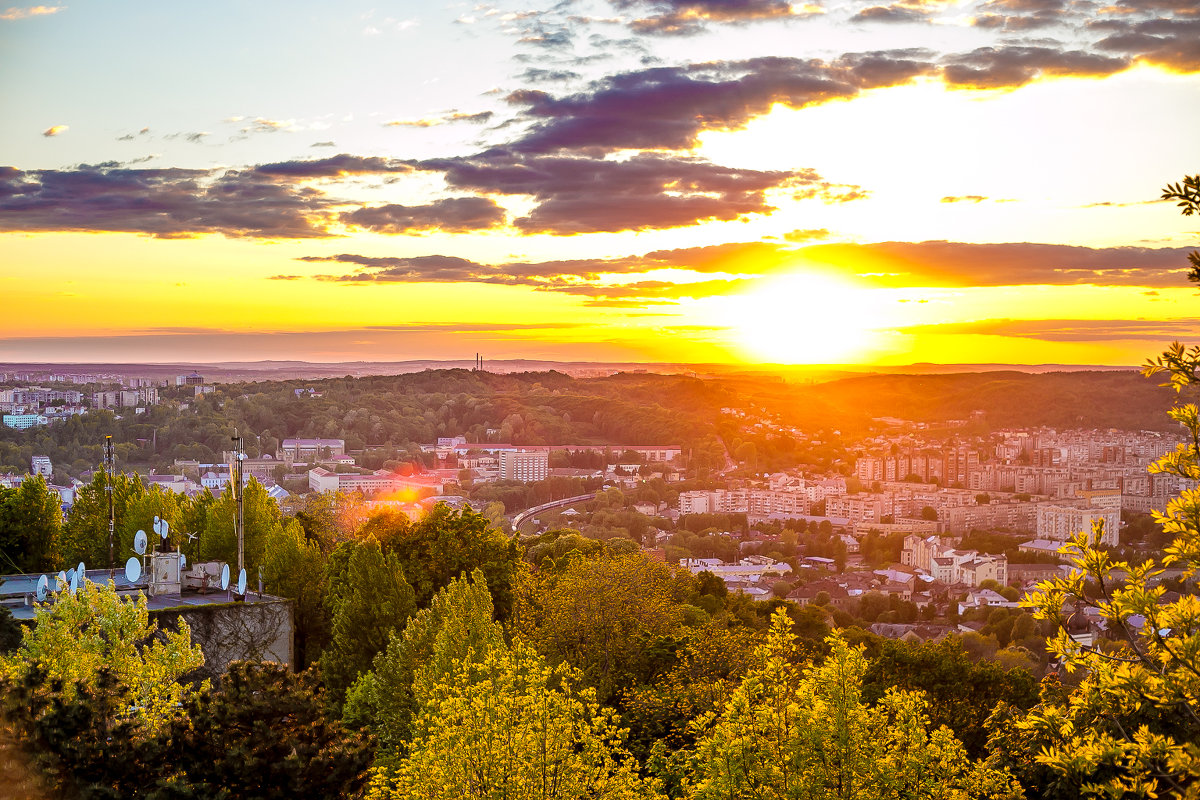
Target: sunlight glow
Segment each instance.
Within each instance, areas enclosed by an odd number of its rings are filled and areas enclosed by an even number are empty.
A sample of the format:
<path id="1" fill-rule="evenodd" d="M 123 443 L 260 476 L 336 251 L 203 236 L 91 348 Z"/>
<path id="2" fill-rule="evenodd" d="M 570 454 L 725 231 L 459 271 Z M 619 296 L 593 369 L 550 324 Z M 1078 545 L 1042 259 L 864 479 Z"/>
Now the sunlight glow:
<path id="1" fill-rule="evenodd" d="M 794 364 L 840 363 L 858 360 L 875 344 L 874 328 L 882 322 L 872 310 L 874 294 L 819 273 L 796 272 L 770 280 L 751 292 L 726 298 L 720 313 L 723 323 L 732 329 L 734 341 L 743 352 L 747 361 Z"/>

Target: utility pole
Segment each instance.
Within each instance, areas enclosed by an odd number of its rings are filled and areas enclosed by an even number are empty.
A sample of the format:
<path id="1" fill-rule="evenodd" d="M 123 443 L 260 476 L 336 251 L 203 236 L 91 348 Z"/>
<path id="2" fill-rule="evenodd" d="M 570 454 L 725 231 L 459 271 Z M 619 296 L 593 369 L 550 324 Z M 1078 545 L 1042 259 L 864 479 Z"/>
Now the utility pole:
<path id="1" fill-rule="evenodd" d="M 233 473 L 231 479 L 236 505 L 236 526 L 238 575 L 244 568 L 244 525 L 243 502 L 243 484 L 242 480 L 244 453 L 243 440 L 236 428 L 232 439 L 234 446 L 234 454 Z"/>
<path id="2" fill-rule="evenodd" d="M 108 535 L 110 580 L 114 579 L 115 560 L 114 545 L 114 534 L 115 520 L 113 486 L 115 459 L 115 450 L 111 435 L 106 435 L 103 449 L 104 467 L 106 476 L 105 485 L 105 492 L 107 497 L 108 511 Z"/>

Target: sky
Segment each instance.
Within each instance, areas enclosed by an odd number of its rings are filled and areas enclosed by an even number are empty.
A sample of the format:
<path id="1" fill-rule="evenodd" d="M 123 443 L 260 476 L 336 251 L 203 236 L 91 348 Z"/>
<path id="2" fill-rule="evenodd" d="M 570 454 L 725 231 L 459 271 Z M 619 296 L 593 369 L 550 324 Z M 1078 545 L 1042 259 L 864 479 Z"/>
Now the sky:
<path id="1" fill-rule="evenodd" d="M 0 6 L 0 361 L 119 362 L 297 360 L 533 359 L 654 362 L 824 364 L 982 363 L 1135 365 L 1200 331 L 1195 285 L 1186 281 L 1187 254 L 1200 240 L 1200 223 L 1160 197 L 1165 186 L 1200 171 L 1200 0 L 546 0 L 487 3 L 69 0 L 61 4 Z"/>

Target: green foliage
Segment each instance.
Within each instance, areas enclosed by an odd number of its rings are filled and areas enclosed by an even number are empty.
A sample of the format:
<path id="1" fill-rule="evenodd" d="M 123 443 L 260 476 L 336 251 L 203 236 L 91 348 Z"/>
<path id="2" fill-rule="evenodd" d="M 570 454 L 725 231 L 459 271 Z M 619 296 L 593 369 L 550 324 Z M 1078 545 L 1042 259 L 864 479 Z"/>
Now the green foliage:
<path id="1" fill-rule="evenodd" d="M 329 590 L 326 600 L 332 619 L 330 643 L 320 657 L 321 674 L 333 700 L 339 709 L 346 692 L 358 677 L 369 670 L 376 655 L 384 650 L 392 633 L 402 629 L 415 609 L 414 590 L 407 580 L 399 558 L 392 552 L 384 553 L 375 538 L 368 538 L 361 542 L 342 545 L 334 553 L 344 558 L 331 559 L 328 572 Z"/>
<path id="2" fill-rule="evenodd" d="M 971 761 L 958 741 L 946 727 L 930 730 L 922 694 L 891 689 L 874 707 L 863 702 L 861 688 L 867 665 L 861 648 L 851 647 L 835 634 L 826 641 L 831 652 L 822 664 L 799 669 L 790 660 L 792 649 L 788 617 L 780 611 L 774 618 L 767 640 L 755 653 L 755 664 L 697 745 L 691 797 L 700 800 L 737 797 L 778 798 L 850 798 L 876 800 L 883 798 L 1022 798 L 1020 787 L 1005 773 Z"/>
<path id="3" fill-rule="evenodd" d="M 488 520 L 468 507 L 459 512 L 439 503 L 415 524 L 402 513 L 382 513 L 372 516 L 361 529 L 360 535 L 375 537 L 389 554 L 397 558 L 414 590 L 417 605 L 423 607 L 429 604 L 435 594 L 459 576 L 477 569 L 483 570 L 500 619 L 508 616 L 512 605 L 512 583 L 522 559 L 519 544 L 491 526 Z"/>
<path id="4" fill-rule="evenodd" d="M 1022 709 L 1030 708 L 1037 700 L 1037 683 L 1027 670 L 1005 669 L 989 661 L 972 662 L 956 637 L 947 637 L 937 642 L 916 643 L 894 640 L 881 640 L 869 652 L 871 657 L 863 679 L 863 697 L 866 702 L 878 701 L 891 688 L 923 692 L 927 701 L 927 713 L 933 726 L 944 725 L 951 729 L 973 759 L 984 756 L 987 738 L 986 721 L 998 704 L 1003 703 Z"/>
<path id="5" fill-rule="evenodd" d="M 511 648 L 503 647 L 490 651 L 476 663 L 464 663 L 429 686 L 427 695 L 416 698 L 422 709 L 416 720 L 416 732 L 409 755 L 397 767 L 377 769 L 366 797 L 370 799 L 455 800 L 466 798 L 541 800 L 636 800 L 656 797 L 653 787 L 639 778 L 621 744 L 621 734 L 613 714 L 599 707 L 591 690 L 576 691 L 574 678 L 568 670 L 549 668 L 533 649 L 518 641 Z"/>
<path id="6" fill-rule="evenodd" d="M 119 597 L 111 583 L 104 586 L 85 580 L 73 596 L 64 591 L 57 594 L 53 603 L 38 606 L 33 627 L 27 632 L 19 648 L 0 659 L 0 672 L 7 681 L 19 682 L 34 669 L 45 672 L 47 681 L 59 683 L 64 700 L 71 701 L 80 686 L 94 690 L 106 672 L 138 700 L 128 711 L 135 723 L 149 730 L 159 730 L 175 713 L 187 690 L 179 679 L 205 663 L 200 647 L 190 643 L 190 629 L 182 620 L 177 631 L 160 631 L 150 621 L 144 595 L 132 601 Z"/>
<path id="7" fill-rule="evenodd" d="M 683 620 L 683 608 L 674 596 L 677 588 L 671 569 L 638 553 L 592 559 L 574 558 L 559 574 L 540 573 L 521 595 L 515 627 L 553 662 L 564 662 L 581 671 L 585 684 L 594 688 L 604 702 L 628 688 L 646 682 L 662 667 L 658 640 L 675 634 Z"/>
<path id="8" fill-rule="evenodd" d="M 1175 200 L 1183 215 L 1188 216 L 1200 213 L 1200 175 L 1184 176 L 1183 181 L 1173 184 L 1168 184 L 1161 196 L 1163 200 Z M 1193 251 L 1187 255 L 1192 266 L 1187 278 L 1194 282 L 1200 282 L 1200 251 Z"/>
<path id="9" fill-rule="evenodd" d="M 290 800 L 298 797 L 333 800 L 353 795 L 364 785 L 372 751 L 365 737 L 348 733 L 329 717 L 324 697 L 312 672 L 293 674 L 287 667 L 268 663 L 241 662 L 232 664 L 215 691 L 191 695 L 172 727 L 167 759 L 172 768 L 161 792 L 165 797 L 224 798 L 231 800 Z"/>
<path id="10" fill-rule="evenodd" d="M 268 531 L 264 545 L 265 552 L 263 570 L 264 586 L 267 592 L 293 600 L 294 639 L 296 666 L 302 669 L 317 661 L 330 636 L 331 617 L 325 599 L 328 588 L 324 557 L 316 540 L 308 538 L 298 522 L 292 521 L 286 525 L 274 526 Z"/>
<path id="11" fill-rule="evenodd" d="M 419 712 L 418 699 L 434 696 L 435 686 L 466 666 L 479 663 L 494 652 L 506 647 L 502 629 L 493 619 L 493 603 L 482 572 L 476 569 L 470 580 L 465 576 L 454 580 L 434 598 L 430 607 L 415 614 L 401 634 L 392 634 L 385 651 L 375 658 L 372 670 L 360 677 L 348 694 L 344 718 L 350 725 L 366 728 L 377 736 L 383 760 L 394 760 L 412 737 L 412 719 Z"/>
<path id="12" fill-rule="evenodd" d="M 31 573 L 55 570 L 58 565 L 62 518 L 58 494 L 48 489 L 42 475 L 37 475 L 27 479 L 17 488 L 0 488 L 0 570 L 19 573 Z"/>
<path id="13" fill-rule="evenodd" d="M 1195 583 L 1200 564 L 1200 489 L 1187 489 L 1153 517 L 1174 540 L 1164 548 L 1162 562 L 1152 559 L 1136 565 L 1117 560 L 1099 544 L 1104 529 L 1099 525 L 1074 537 L 1064 550 L 1075 568 L 1069 576 L 1044 582 L 1026 600 L 1037 618 L 1053 623 L 1057 632 L 1047 645 L 1068 672 L 1084 675 L 1070 698 L 1049 697 L 1018 723 L 1018 728 L 1042 747 L 1036 759 L 1078 792 L 1089 796 L 1157 797 L 1165 793 L 1184 798 L 1200 798 L 1200 622 L 1200 596 Z M 1190 403 L 1175 406 L 1169 416 L 1185 429 L 1185 442 L 1153 464 L 1150 472 L 1179 476 L 1195 482 L 1200 476 L 1200 409 Z M 1185 348 L 1177 343 L 1145 367 L 1147 375 L 1166 373 L 1166 384 L 1179 392 L 1196 387 L 1200 348 Z M 1072 639 L 1066 628 L 1067 617 L 1087 607 L 1094 609 L 1118 637 L 1116 647 L 1090 646 Z M 1183 569 L 1180 597 L 1168 600 L 1160 581 L 1165 565 Z M 1196 181 L 1189 178 L 1179 189 L 1188 212 L 1195 211 Z"/>

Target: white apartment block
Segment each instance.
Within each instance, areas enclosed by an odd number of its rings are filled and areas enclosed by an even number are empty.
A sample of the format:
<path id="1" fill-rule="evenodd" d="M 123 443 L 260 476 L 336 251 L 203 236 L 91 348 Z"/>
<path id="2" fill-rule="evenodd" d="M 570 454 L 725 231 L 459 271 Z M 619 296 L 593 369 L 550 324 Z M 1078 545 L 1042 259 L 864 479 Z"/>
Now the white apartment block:
<path id="1" fill-rule="evenodd" d="M 516 451 L 502 451 L 498 453 L 499 471 L 500 480 L 511 480 L 525 482 L 533 482 L 547 479 L 548 473 L 548 451 L 531 451 L 520 450 Z"/>
<path id="2" fill-rule="evenodd" d="M 1080 503 L 1076 505 L 1043 504 L 1038 506 L 1036 534 L 1038 539 L 1065 541 L 1078 532 L 1091 532 L 1095 522 L 1103 522 L 1104 528 L 1101 543 L 1116 546 L 1119 541 L 1120 509 L 1098 508 Z"/>
<path id="3" fill-rule="evenodd" d="M 957 550 L 943 544 L 938 536 L 913 536 L 905 537 L 901 563 L 923 571 L 938 581 L 947 584 L 961 584 L 969 586 L 977 586 L 985 580 L 994 580 L 1003 585 L 1008 581 L 1008 566 L 1007 557 L 1003 555 L 982 554 L 973 550 Z"/>
<path id="4" fill-rule="evenodd" d="M 51 460 L 48 456 L 40 455 L 34 455 L 31 459 L 31 475 L 40 475 L 47 479 L 51 478 L 53 471 Z"/>

